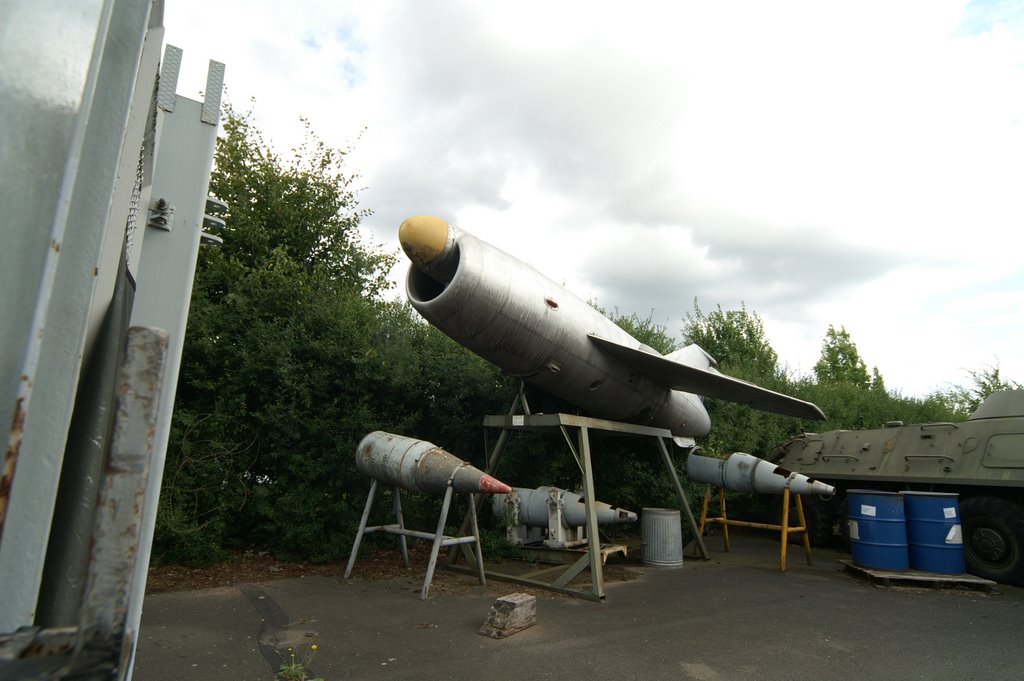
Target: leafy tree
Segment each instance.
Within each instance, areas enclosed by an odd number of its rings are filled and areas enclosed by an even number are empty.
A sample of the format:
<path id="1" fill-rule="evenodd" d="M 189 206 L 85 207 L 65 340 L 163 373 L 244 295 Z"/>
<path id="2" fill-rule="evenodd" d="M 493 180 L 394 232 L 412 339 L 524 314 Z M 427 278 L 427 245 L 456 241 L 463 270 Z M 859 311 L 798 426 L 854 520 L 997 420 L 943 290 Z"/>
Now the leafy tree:
<path id="1" fill-rule="evenodd" d="M 355 468 L 353 451 L 366 432 L 379 429 L 433 441 L 482 467 L 479 443 L 481 415 L 507 411 L 515 386 L 495 368 L 423 322 L 408 305 L 385 300 L 386 276 L 395 259 L 359 238 L 359 224 L 369 212 L 358 207 L 353 176 L 342 169 L 347 152 L 328 148 L 307 129 L 307 140 L 287 162 L 272 152 L 247 117 L 229 110 L 217 146 L 210 190 L 229 205 L 220 248 L 200 249 L 155 539 L 155 555 L 165 560 L 198 564 L 217 561 L 230 548 L 257 547 L 269 549 L 282 559 L 325 560 L 347 556 L 370 484 Z M 407 522 L 436 521 L 439 500 L 410 494 L 403 505 Z"/>
<path id="2" fill-rule="evenodd" d="M 340 169 L 346 152 L 328 148 L 310 133 L 292 161 L 284 162 L 270 150 L 247 118 L 229 110 L 217 145 L 210 189 L 229 206 L 224 228 L 214 231 L 225 240 L 222 247 L 200 249 L 156 537 L 157 552 L 169 559 L 203 562 L 217 559 L 227 547 L 261 543 L 287 555 L 320 558 L 339 555 L 350 540 L 349 525 L 356 513 L 348 484 L 354 474 L 351 452 L 369 427 L 402 427 L 397 410 L 382 411 L 380 397 L 394 392 L 401 375 L 388 369 L 379 330 L 388 308 L 380 299 L 393 258 L 362 243 L 357 230 L 367 212 L 357 208 L 352 177 Z"/>
<path id="3" fill-rule="evenodd" d="M 869 387 L 874 391 L 882 393 L 886 392 L 884 380 L 877 367 L 873 367 Z"/>
<path id="4" fill-rule="evenodd" d="M 835 384 L 844 383 L 864 388 L 869 388 L 873 384 L 867 368 L 847 330 L 842 325 L 838 331 L 833 325 L 830 325 L 823 341 L 821 355 L 814 367 L 814 373 L 819 383 Z"/>
<path id="5" fill-rule="evenodd" d="M 719 304 L 711 313 L 704 313 L 694 299 L 694 312 L 688 314 L 684 324 L 683 335 L 687 343 L 695 343 L 716 359 L 719 365 L 726 373 L 743 374 L 748 380 L 767 379 L 777 379 L 780 375 L 777 354 L 766 338 L 762 319 L 754 312 L 750 312 L 743 304 L 739 310 L 724 311 Z"/>
<path id="6" fill-rule="evenodd" d="M 768 389 L 787 394 L 794 394 L 793 386 L 778 364 L 778 355 L 767 339 L 762 319 L 743 305 L 737 310 L 723 310 L 719 304 L 714 311 L 704 313 L 695 299 L 693 312 L 688 314 L 684 323 L 683 334 L 687 343 L 695 343 L 715 358 L 721 371 L 731 376 L 752 382 Z M 766 451 L 790 435 L 803 429 L 798 419 L 756 410 L 746 406 L 722 400 L 709 399 L 705 402 L 712 420 L 712 431 L 700 445 L 707 453 L 722 454 L 737 451 L 743 451 L 755 454 Z"/>
<path id="7" fill-rule="evenodd" d="M 967 372 L 971 378 L 971 384 L 966 386 L 962 385 L 956 385 L 949 390 L 937 396 L 943 399 L 951 408 L 961 412 L 965 416 L 976 410 L 983 400 L 992 393 L 1001 390 L 1024 388 L 1021 383 L 1003 378 L 998 362 L 993 366 L 988 366 L 976 371 L 968 370 Z"/>
<path id="8" fill-rule="evenodd" d="M 923 400 L 907 398 L 887 390 L 882 376 L 877 367 L 873 367 L 870 374 L 847 330 L 830 325 L 822 344 L 822 354 L 814 369 L 817 383 L 804 382 L 803 394 L 821 407 L 829 418 L 820 428 L 824 430 L 837 429 L 876 428 L 889 421 L 901 420 L 907 423 L 916 423 L 957 420 L 963 413 L 942 396 L 931 396 Z"/>
<path id="9" fill-rule="evenodd" d="M 413 320 L 416 328 L 407 336 L 414 345 L 407 352 L 420 364 L 405 397 L 408 404 L 405 408 L 418 414 L 417 436 L 429 440 L 484 468 L 485 455 L 481 447 L 481 423 L 483 415 L 506 413 L 515 397 L 518 381 L 504 375 L 493 365 L 463 347 L 434 327 L 417 318 Z"/>
<path id="10" fill-rule="evenodd" d="M 671 353 L 677 346 L 676 340 L 668 334 L 666 326 L 653 321 L 653 311 L 645 318 L 640 318 L 635 312 L 627 316 L 622 314 L 616 309 L 614 314 L 610 316 L 611 320 L 639 341 L 653 348 L 663 355 Z"/>

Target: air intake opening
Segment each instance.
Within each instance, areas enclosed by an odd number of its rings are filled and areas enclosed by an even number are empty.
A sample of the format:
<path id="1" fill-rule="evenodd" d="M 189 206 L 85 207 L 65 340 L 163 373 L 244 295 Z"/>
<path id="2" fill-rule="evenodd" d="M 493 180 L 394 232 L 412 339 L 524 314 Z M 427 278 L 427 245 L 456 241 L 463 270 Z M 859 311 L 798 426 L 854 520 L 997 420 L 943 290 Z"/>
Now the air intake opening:
<path id="1" fill-rule="evenodd" d="M 457 275 L 460 262 L 460 252 L 457 247 L 440 262 L 431 263 L 432 267 L 425 271 L 413 266 L 410 270 L 407 282 L 407 293 L 411 302 L 428 302 L 440 296 Z"/>
<path id="2" fill-rule="evenodd" d="M 421 271 L 413 267 L 410 271 L 407 284 L 407 292 L 410 299 L 417 302 L 424 302 L 429 301 L 435 298 L 443 292 L 444 286 Z"/>

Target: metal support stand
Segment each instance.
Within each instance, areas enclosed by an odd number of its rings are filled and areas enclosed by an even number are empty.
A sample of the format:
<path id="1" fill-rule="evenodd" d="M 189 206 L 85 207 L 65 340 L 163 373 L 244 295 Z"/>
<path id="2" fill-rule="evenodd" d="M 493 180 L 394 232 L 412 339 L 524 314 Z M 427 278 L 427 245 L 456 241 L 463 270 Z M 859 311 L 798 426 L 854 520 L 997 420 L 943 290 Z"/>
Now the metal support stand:
<path id="1" fill-rule="evenodd" d="M 784 488 L 782 521 L 780 525 L 727 519 L 725 489 L 720 487 L 716 488 L 719 501 L 720 516 L 708 518 L 709 505 L 713 487 L 708 483 L 703 502 L 698 532 L 702 532 L 707 522 L 722 525 L 724 551 L 730 551 L 728 529 L 730 525 L 763 529 L 778 530 L 780 534 L 780 571 L 785 573 L 787 565 L 788 538 L 790 534 L 802 534 L 804 550 L 808 566 L 812 564 L 810 541 L 806 531 L 806 522 L 800 494 L 791 495 L 789 487 Z M 792 510 L 791 500 L 795 498 L 798 525 L 791 527 L 789 523 Z"/>
<path id="2" fill-rule="evenodd" d="M 361 542 L 364 535 L 376 532 L 382 532 L 400 537 L 400 548 L 405 567 L 410 567 L 406 536 L 433 541 L 432 549 L 420 597 L 422 601 L 427 599 L 440 549 L 449 546 L 464 546 L 474 555 L 480 585 L 486 584 L 482 553 L 480 545 L 475 494 L 468 494 L 470 535 L 456 537 L 445 535 L 444 531 L 454 491 L 450 483 L 446 490 L 436 530 L 433 534 L 405 528 L 400 499 L 401 488 L 393 486 L 394 498 L 393 506 L 396 522 L 392 524 L 367 527 L 367 523 L 379 482 L 375 478 L 371 483 L 367 500 L 350 556 L 347 565 L 344 578 L 348 579 L 352 572 Z"/>
<path id="3" fill-rule="evenodd" d="M 493 474 L 499 463 L 511 433 L 517 430 L 527 430 L 561 433 L 581 471 L 584 501 L 586 509 L 587 551 L 550 584 L 533 578 L 563 569 L 559 567 L 549 568 L 525 575 L 514 575 L 492 572 L 487 573 L 494 579 L 548 589 L 591 600 L 599 600 L 605 597 L 602 560 L 591 560 L 592 556 L 602 556 L 602 550 L 594 509 L 595 499 L 591 458 L 590 430 L 600 430 L 655 438 L 689 524 L 695 536 L 695 542 L 702 556 L 707 559 L 708 555 L 664 440 L 672 437 L 669 430 L 567 414 L 515 414 L 516 403 L 521 402 L 528 413 L 524 395 L 520 392 L 508 415 L 484 416 L 484 427 L 501 429 L 497 442 L 488 457 L 486 472 Z M 591 586 L 589 591 L 569 588 L 568 584 L 588 567 L 591 573 Z M 460 551 L 454 551 L 449 556 L 449 567 L 456 569 Z M 570 427 L 578 430 L 575 445 L 569 431 Z"/>

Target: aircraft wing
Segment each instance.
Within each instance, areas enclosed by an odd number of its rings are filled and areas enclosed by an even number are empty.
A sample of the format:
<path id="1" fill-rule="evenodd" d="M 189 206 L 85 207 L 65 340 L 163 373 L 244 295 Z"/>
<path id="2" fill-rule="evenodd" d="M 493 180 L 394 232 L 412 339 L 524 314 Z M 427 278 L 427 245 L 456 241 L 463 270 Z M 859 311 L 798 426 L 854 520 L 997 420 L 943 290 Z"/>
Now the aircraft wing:
<path id="1" fill-rule="evenodd" d="M 634 371 L 645 375 L 652 380 L 676 390 L 747 405 L 760 410 L 791 416 L 816 420 L 825 420 L 825 415 L 817 405 L 758 386 L 748 382 L 719 373 L 683 364 L 652 353 L 622 345 L 592 334 L 588 334 L 592 342 L 599 348 L 628 366 Z"/>

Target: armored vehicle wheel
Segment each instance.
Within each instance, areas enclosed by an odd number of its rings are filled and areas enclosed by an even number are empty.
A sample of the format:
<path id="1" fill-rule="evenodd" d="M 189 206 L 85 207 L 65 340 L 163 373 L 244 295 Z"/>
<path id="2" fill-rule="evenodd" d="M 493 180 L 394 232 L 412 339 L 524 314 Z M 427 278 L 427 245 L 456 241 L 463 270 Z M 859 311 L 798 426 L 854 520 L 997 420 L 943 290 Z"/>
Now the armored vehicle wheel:
<path id="1" fill-rule="evenodd" d="M 1024 585 L 1024 508 L 1009 500 L 992 497 L 972 497 L 962 501 L 960 505 L 963 526 L 965 559 L 970 573 L 1005 584 Z"/>

